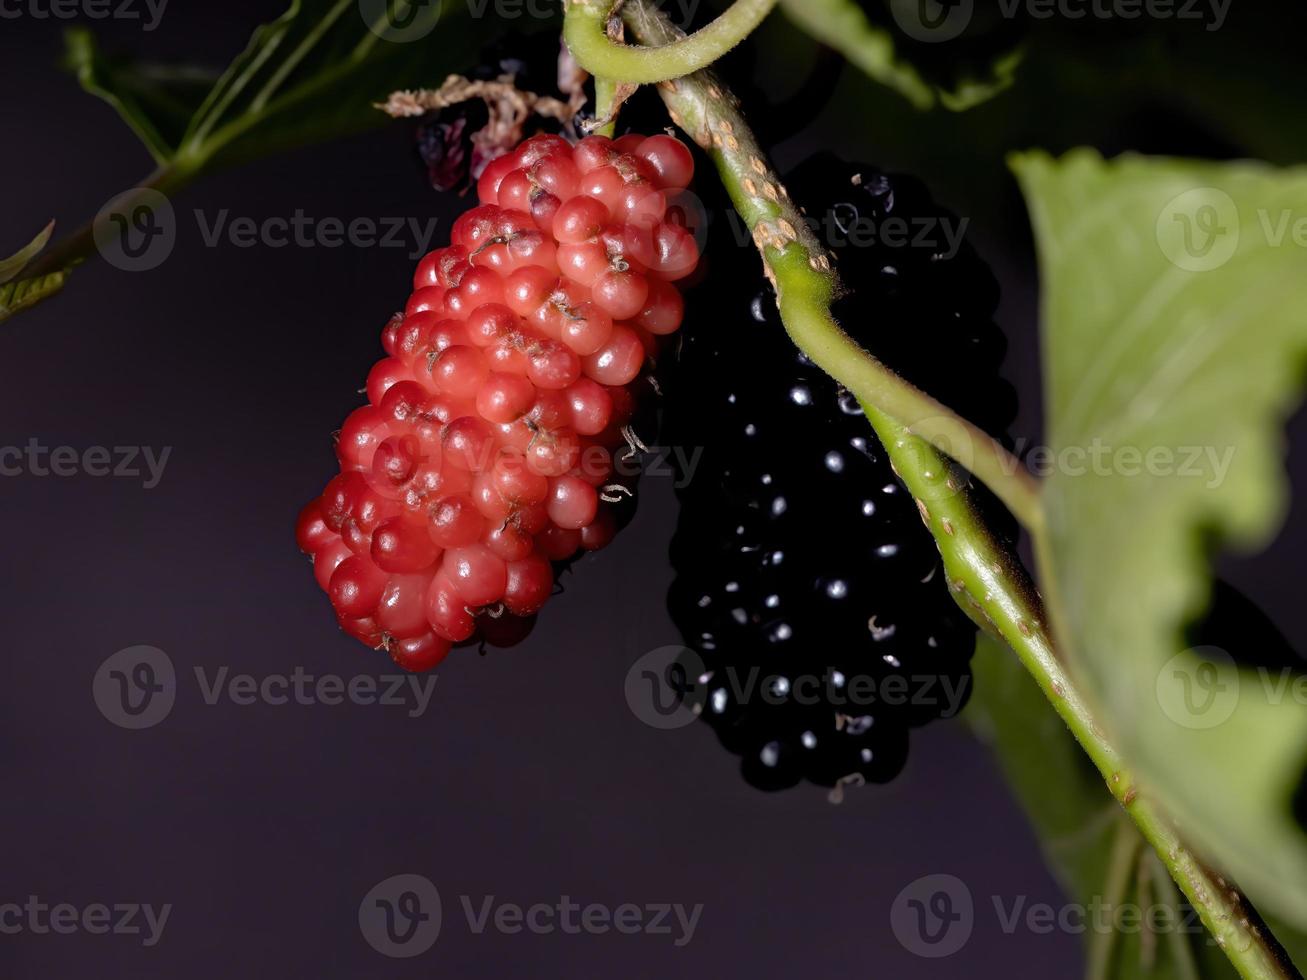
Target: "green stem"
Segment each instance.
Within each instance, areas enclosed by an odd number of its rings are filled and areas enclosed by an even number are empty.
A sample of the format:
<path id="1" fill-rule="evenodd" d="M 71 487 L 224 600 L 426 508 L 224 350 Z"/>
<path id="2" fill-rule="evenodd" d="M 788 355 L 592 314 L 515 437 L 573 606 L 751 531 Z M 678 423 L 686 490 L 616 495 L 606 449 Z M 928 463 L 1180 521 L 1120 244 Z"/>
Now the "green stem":
<path id="1" fill-rule="evenodd" d="M 73 268 L 94 255 L 96 250 L 94 219 L 83 224 L 39 256 L 23 273 L 25 278 L 51 274 Z M 173 166 L 162 166 L 133 189 L 151 189 L 167 195 L 178 191 L 190 181 L 192 174 L 186 169 Z"/>
<path id="2" fill-rule="evenodd" d="M 939 448 L 987 485 L 1032 534 L 1043 534 L 1044 518 L 1038 481 L 993 438 L 899 376 L 863 350 L 838 326 L 829 309 L 836 292 L 836 279 L 818 243 L 807 232 L 801 216 L 783 196 L 775 203 L 758 193 L 760 183 L 780 186 L 770 171 L 760 180 L 746 176 L 763 157 L 753 152 L 737 164 L 749 168 L 740 173 L 743 193 L 733 198 L 737 208 L 763 245 L 769 272 L 777 286 L 778 304 L 788 334 L 816 364 L 862 401 L 874 405 L 907 428 L 908 432 Z"/>
<path id="3" fill-rule="evenodd" d="M 996 440 L 902 378 L 862 350 L 840 328 L 829 312 L 837 287 L 830 260 L 776 178 L 741 118 L 729 93 L 707 76 L 693 84 L 670 80 L 662 84 L 672 119 L 705 147 L 720 151 L 737 165 L 739 176 L 732 199 L 764 255 L 769 277 L 776 284 L 783 321 L 792 339 L 813 361 L 861 400 L 875 405 L 959 462 L 989 487 L 1032 534 L 1041 535 L 1045 524 L 1037 480 Z M 631 3 L 624 8 L 629 25 L 642 22 L 643 3 Z M 678 36 L 669 23 L 662 37 Z M 569 22 L 579 7 L 572 6 L 567 15 Z"/>
<path id="4" fill-rule="evenodd" d="M 607 24 L 615 5 L 613 0 L 570 0 L 566 7 L 564 38 L 578 64 L 593 75 L 638 84 L 654 83 L 683 76 L 710 65 L 738 44 L 763 20 L 776 4 L 777 0 L 737 0 L 711 23 L 690 36 L 679 36 L 672 42 L 658 49 L 628 47 L 608 38 Z"/>
<path id="5" fill-rule="evenodd" d="M 1160 808 L 1137 786 L 1131 772 L 1057 658 L 1040 598 L 1019 559 L 996 542 L 976 510 L 962 476 L 924 439 L 932 430 L 914 422 L 912 411 L 921 404 L 840 330 L 828 307 L 838 285 L 828 260 L 764 157 L 730 93 L 710 75 L 702 72 L 660 86 L 670 117 L 710 154 L 735 206 L 754 234 L 768 276 L 774 281 L 785 328 L 803 351 L 859 397 L 866 413 L 939 546 L 951 590 L 970 615 L 1008 643 L 1102 775 L 1109 788 L 1180 887 L 1241 976 L 1251 980 L 1282 980 L 1300 977 L 1235 887 L 1204 867 L 1180 839 Z M 642 45 L 667 45 L 680 34 L 647 0 L 631 0 L 622 11 L 628 27 Z M 1025 518 L 1039 543 L 1045 541 L 1036 487 L 1008 478 L 989 485 L 1006 502 L 1030 509 Z M 977 446 L 968 467 L 979 476 L 1001 459 Z"/>
<path id="6" fill-rule="evenodd" d="M 967 611 L 1007 642 L 1104 778 L 1107 785 L 1187 897 L 1239 973 L 1248 980 L 1282 980 L 1299 977 L 1270 934 L 1253 924 L 1257 918 L 1235 886 L 1209 871 L 1187 847 L 1158 806 L 1140 791 L 1130 770 L 1056 656 L 1040 600 L 1018 559 L 995 543 L 959 482 L 941 477 L 949 468 L 934 449 L 883 413 L 866 405 L 867 413 L 906 487 L 917 499 L 929 528 L 939 544 L 950 586 Z"/>
<path id="7" fill-rule="evenodd" d="M 618 84 L 610 78 L 596 75 L 594 79 L 595 85 L 596 119 L 605 120 L 603 124 L 594 129 L 594 134 L 610 137 L 614 136 L 616 128 L 617 117 L 617 100 Z"/>

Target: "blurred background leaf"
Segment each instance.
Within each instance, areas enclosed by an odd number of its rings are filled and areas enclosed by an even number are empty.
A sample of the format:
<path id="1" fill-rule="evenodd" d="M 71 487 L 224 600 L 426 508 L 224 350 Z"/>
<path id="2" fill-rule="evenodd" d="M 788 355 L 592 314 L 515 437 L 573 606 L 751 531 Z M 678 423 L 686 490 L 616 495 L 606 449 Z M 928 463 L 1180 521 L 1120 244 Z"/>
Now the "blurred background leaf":
<path id="1" fill-rule="evenodd" d="M 191 174 L 384 124 L 387 119 L 373 107 L 393 90 L 438 85 L 448 73 L 473 62 L 483 44 L 517 23 L 475 11 L 468 3 L 451 0 L 413 5 L 413 41 L 388 39 L 384 22 L 366 23 L 357 0 L 293 0 L 281 17 L 257 28 L 247 46 L 220 75 L 190 66 L 166 67 L 104 57 L 85 28 L 71 31 L 67 40 L 67 61 L 88 91 L 110 102 L 143 140 L 161 167 L 180 168 Z M 534 29 L 549 29 L 551 21 L 536 19 Z"/>
<path id="2" fill-rule="evenodd" d="M 165 66 L 136 61 L 123 57 L 108 57 L 101 51 L 91 30 L 78 25 L 65 32 L 65 66 L 75 73 L 82 88 L 110 103 L 143 142 L 159 165 L 166 165 L 172 160 L 193 117 L 219 76 L 217 71 L 195 66 Z"/>
<path id="3" fill-rule="evenodd" d="M 782 0 L 782 8 L 789 20 L 818 41 L 840 52 L 848 61 L 872 79 L 894 91 L 920 110 L 938 105 L 960 112 L 985 102 L 1010 86 L 1023 55 L 1018 31 L 1004 30 L 1005 38 L 995 41 L 986 30 L 996 22 L 1006 28 L 1016 28 L 1016 22 L 995 16 L 996 12 L 982 8 L 979 18 L 969 5 L 955 35 L 948 21 L 955 17 L 943 13 L 940 24 L 932 28 L 924 14 L 927 6 L 920 0 L 893 0 L 888 6 L 844 0 Z M 929 38 L 934 30 L 946 35 L 948 43 L 935 44 Z M 943 59 L 928 57 L 931 53 L 944 55 Z"/>
<path id="4" fill-rule="evenodd" d="M 438 85 L 446 75 L 475 62 L 482 47 L 520 21 L 508 21 L 460 0 L 445 0 L 412 6 L 412 41 L 393 40 L 383 22 L 366 22 L 358 0 L 293 0 L 281 17 L 257 28 L 245 49 L 220 73 L 196 65 L 167 66 L 104 54 L 87 28 L 75 27 L 66 34 L 65 63 L 86 91 L 110 103 L 147 148 L 157 168 L 142 184 L 171 195 L 205 172 L 385 124 L 389 118 L 374 107 L 395 90 Z M 39 259 L 31 278 L 6 287 L 2 318 L 32 306 L 59 291 L 74 267 L 93 252 L 94 227 L 89 223 Z M 535 17 L 532 30 L 547 30 L 556 23 Z"/>
<path id="5" fill-rule="evenodd" d="M 1008 783 L 1030 818 L 1048 863 L 1071 901 L 1087 905 L 1096 901 L 1168 910 L 1163 920 L 1175 927 L 1154 931 L 1145 926 L 1137 930 L 1108 932 L 1089 930 L 1085 933 L 1086 977 L 1095 980 L 1232 980 L 1238 975 L 1220 948 L 1212 941 L 1154 853 L 1148 847 L 1014 653 L 985 633 L 981 635 L 973 665 L 976 688 L 965 717 L 993 752 Z M 1307 963 L 1307 936 L 1273 920 L 1271 929 L 1296 963 Z"/>
<path id="6" fill-rule="evenodd" d="M 1291 805 L 1307 756 L 1307 706 L 1272 690 L 1259 676 L 1187 650 L 1184 630 L 1207 606 L 1211 581 L 1208 557 L 1223 544 L 1245 552 L 1265 546 L 1280 528 L 1288 502 L 1282 427 L 1299 400 L 1307 342 L 1307 280 L 1290 225 L 1307 199 L 1307 168 L 1283 170 L 1251 163 L 1222 164 L 1130 156 L 1108 162 L 1084 149 L 1055 160 L 1042 153 L 1021 155 L 1013 163 L 1029 204 L 1040 260 L 1048 440 L 1053 452 L 1106 450 L 1105 465 L 1054 466 L 1045 485 L 1050 553 L 1041 557 L 1041 577 L 1064 655 L 1149 792 L 1158 796 L 1199 852 L 1236 879 L 1254 901 L 1307 928 L 1307 838 Z M 1156 452 L 1170 452 L 1171 463 L 1148 463 Z"/>

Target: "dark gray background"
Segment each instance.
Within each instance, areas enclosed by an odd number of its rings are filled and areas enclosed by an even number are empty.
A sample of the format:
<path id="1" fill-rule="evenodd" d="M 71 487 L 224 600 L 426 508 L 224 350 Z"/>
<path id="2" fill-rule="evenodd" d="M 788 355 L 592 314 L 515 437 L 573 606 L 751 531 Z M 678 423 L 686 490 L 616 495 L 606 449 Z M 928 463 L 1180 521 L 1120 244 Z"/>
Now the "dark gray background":
<path id="1" fill-rule="evenodd" d="M 483 658 L 459 652 L 442 669 L 429 713 L 415 720 L 396 707 L 203 704 L 191 667 L 251 674 L 387 672 L 389 664 L 340 633 L 291 536 L 295 513 L 333 473 L 330 432 L 355 404 L 385 319 L 406 294 L 412 263 L 403 249 L 205 248 L 191 213 L 369 218 L 452 213 L 424 184 L 403 125 L 217 174 L 177 197 L 180 240 L 162 268 L 132 275 L 95 262 L 77 271 L 66 294 L 0 328 L 0 444 L 173 446 L 161 485 L 93 478 L 2 478 L 6 572 L 0 606 L 8 637 L 0 668 L 0 751 L 5 779 L 0 901 L 172 903 L 162 943 L 148 950 L 130 936 L 0 935 L 0 973 L 15 977 L 801 976 L 959 977 L 1070 976 L 1080 972 L 1077 936 L 1004 935 L 988 898 L 1063 901 L 992 762 L 959 722 L 934 725 L 914 735 L 909 769 L 891 786 L 854 793 L 837 808 L 811 787 L 771 797 L 751 791 L 703 725 L 664 734 L 643 725 L 621 694 L 627 667 L 644 651 L 679 639 L 664 609 L 674 502 L 667 480 L 646 480 L 637 519 L 611 548 L 579 564 L 524 646 Z M 149 160 L 114 113 L 55 67 L 60 26 L 28 19 L 1 22 L 4 225 L 0 253 L 12 252 L 51 216 L 70 229 L 149 171 Z M 854 146 L 935 182 L 998 269 L 1007 290 L 1001 317 L 1013 342 L 1007 372 L 1023 391 L 1022 434 L 1038 436 L 1033 266 L 1016 191 L 990 196 L 1001 159 L 960 167 L 957 160 L 853 135 L 828 113 L 779 155 L 793 160 L 811 145 Z M 666 936 L 473 935 L 460 915 L 459 894 L 517 902 L 704 903 L 695 939 L 681 950 Z M 915 877 L 946 871 L 966 881 L 980 905 L 975 934 L 962 952 L 941 962 L 918 959 L 895 942 L 888 915 L 893 898 Z M 181 673 L 177 707 L 160 727 L 135 733 L 110 726 L 93 704 L 90 681 L 105 657 L 135 643 L 164 648 Z M 445 898 L 445 931 L 432 951 L 412 961 L 385 960 L 362 940 L 357 906 L 377 881 L 408 871 L 430 877 Z M 224 61 L 279 4 L 184 5 L 178 0 L 152 35 L 111 23 L 104 33 L 154 57 Z M 1280 546 L 1233 571 L 1299 641 L 1305 638 L 1291 551 L 1307 538 L 1300 512 Z M 871 99 L 866 82 L 846 76 L 842 98 Z"/>

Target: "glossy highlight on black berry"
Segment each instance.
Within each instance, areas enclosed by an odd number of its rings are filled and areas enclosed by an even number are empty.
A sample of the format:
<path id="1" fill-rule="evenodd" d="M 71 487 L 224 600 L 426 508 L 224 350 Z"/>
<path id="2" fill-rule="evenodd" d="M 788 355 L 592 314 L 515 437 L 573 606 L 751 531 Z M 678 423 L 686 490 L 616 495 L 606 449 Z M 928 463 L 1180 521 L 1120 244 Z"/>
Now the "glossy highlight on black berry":
<path id="1" fill-rule="evenodd" d="M 671 551 L 677 573 L 668 604 L 686 643 L 701 661 L 701 713 L 727 750 L 739 756 L 744 780 L 763 790 L 781 790 L 805 781 L 829 788 L 887 781 L 906 763 L 909 728 L 958 712 L 969 696 L 975 629 L 950 596 L 936 545 L 857 402 L 788 341 L 754 252 L 711 237 L 705 257 L 713 316 L 688 319 L 675 360 L 664 368 L 668 433 L 674 444 L 703 450 L 693 471 L 682 473 L 681 512 Z M 966 225 L 934 202 L 921 183 L 822 155 L 805 162 L 786 179 L 790 191 L 831 253 L 846 289 L 834 312 L 855 340 L 911 380 L 998 434 L 1015 415 L 1015 395 L 997 375 L 1006 345 L 992 318 L 998 299 L 997 281 L 956 230 Z M 953 237 L 915 235 L 913 229 L 948 227 Z M 907 240 L 887 231 L 907 227 Z M 976 489 L 979 504 L 997 509 Z"/>

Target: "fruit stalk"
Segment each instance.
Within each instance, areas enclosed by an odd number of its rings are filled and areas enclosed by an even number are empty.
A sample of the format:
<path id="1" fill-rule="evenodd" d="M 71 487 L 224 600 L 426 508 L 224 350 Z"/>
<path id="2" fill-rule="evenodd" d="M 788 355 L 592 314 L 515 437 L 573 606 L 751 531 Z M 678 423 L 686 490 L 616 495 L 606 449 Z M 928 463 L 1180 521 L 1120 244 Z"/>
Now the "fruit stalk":
<path id="1" fill-rule="evenodd" d="M 829 305 L 839 285 L 827 259 L 763 155 L 730 93 L 711 74 L 701 72 L 659 85 L 671 118 L 710 154 L 737 209 L 749 226 L 777 292 L 781 317 L 797 346 L 857 396 L 940 548 L 951 589 L 964 609 L 1012 648 L 1105 779 L 1109 788 L 1173 877 L 1240 975 L 1251 980 L 1299 977 L 1239 890 L 1202 864 L 1185 845 L 1161 809 L 1140 790 L 1130 770 L 1057 658 L 1041 601 L 1020 560 L 997 543 L 970 502 L 963 474 L 930 444 L 961 430 L 976 452 L 966 463 L 1041 540 L 1042 515 L 1037 486 L 1018 466 L 1013 473 L 993 440 L 940 407 L 935 426 L 920 425 L 932 402 L 856 347 L 832 318 Z M 641 44 L 655 46 L 676 42 L 681 33 L 646 0 L 630 0 L 621 11 L 627 26 Z M 993 479 L 996 466 L 1004 478 Z"/>
<path id="2" fill-rule="evenodd" d="M 564 38 L 577 62 L 593 75 L 638 84 L 652 83 L 683 76 L 710 65 L 738 44 L 769 14 L 778 0 L 737 0 L 711 23 L 690 36 L 679 35 L 672 41 L 658 49 L 629 47 L 612 40 L 607 33 L 609 16 L 623 5 L 612 0 L 570 0 L 566 6 Z"/>
<path id="3" fill-rule="evenodd" d="M 95 219 L 86 222 L 35 258 L 22 274 L 22 278 L 35 278 L 73 268 L 97 254 Z M 193 174 L 188 170 L 174 165 L 164 165 L 132 187 L 120 193 L 125 200 L 131 200 L 125 196 L 140 190 L 155 190 L 167 196 L 177 192 L 188 184 Z"/>
<path id="4" fill-rule="evenodd" d="M 607 120 L 593 130 L 595 134 L 610 137 L 615 136 L 616 120 L 616 114 L 619 106 L 618 89 L 616 84 L 604 76 L 595 76 L 596 105 L 597 109 L 596 120 Z"/>
<path id="5" fill-rule="evenodd" d="M 1045 523 L 1038 482 L 996 439 L 894 373 L 851 340 L 829 314 L 838 286 L 830 261 L 761 152 L 728 93 L 709 75 L 683 83 L 666 79 L 660 85 L 672 119 L 701 145 L 733 164 L 736 181 L 729 186 L 736 209 L 746 221 L 763 256 L 765 270 L 777 288 L 782 318 L 792 339 L 817 364 L 861 400 L 874 404 L 964 465 L 993 491 L 1030 533 L 1040 535 Z M 621 11 L 636 36 L 681 37 L 681 32 L 643 4 L 629 3 Z M 605 85 L 634 80 L 612 72 L 609 65 L 592 59 L 593 51 L 572 49 L 573 56 L 582 68 L 606 79 Z M 564 32 L 569 44 L 576 29 L 570 25 L 586 6 L 579 0 L 567 9 Z"/>

